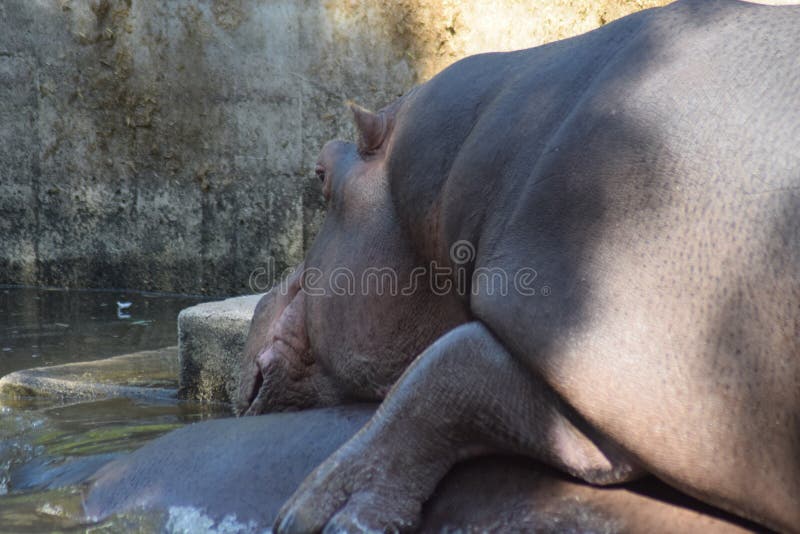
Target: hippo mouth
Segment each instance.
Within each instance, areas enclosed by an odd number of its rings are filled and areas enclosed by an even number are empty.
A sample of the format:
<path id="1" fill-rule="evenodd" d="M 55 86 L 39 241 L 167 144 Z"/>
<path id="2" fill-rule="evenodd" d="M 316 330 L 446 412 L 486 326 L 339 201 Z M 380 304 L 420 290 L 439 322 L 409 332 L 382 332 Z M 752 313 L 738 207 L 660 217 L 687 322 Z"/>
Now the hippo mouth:
<path id="1" fill-rule="evenodd" d="M 254 414 L 278 410 L 285 404 L 279 401 L 282 392 L 290 384 L 281 382 L 286 377 L 302 377 L 303 369 L 310 360 L 309 345 L 306 333 L 304 311 L 304 294 L 301 290 L 303 264 L 295 272 L 264 295 L 256 307 L 245 346 L 239 376 L 239 385 L 236 403 L 237 415 Z"/>
<path id="2" fill-rule="evenodd" d="M 266 412 L 287 411 L 304 408 L 314 404 L 310 398 L 305 384 L 313 372 L 313 362 L 309 356 L 307 340 L 296 338 L 288 340 L 280 334 L 275 336 L 269 346 L 259 354 L 256 360 L 257 370 L 252 389 L 248 395 L 247 401 L 248 407 L 243 415 L 255 415 Z"/>
<path id="3" fill-rule="evenodd" d="M 321 369 L 311 352 L 306 325 L 305 311 L 306 297 L 300 286 L 300 276 L 294 276 L 289 279 L 288 291 L 282 291 L 279 285 L 263 297 L 256 311 L 246 345 L 236 412 L 240 415 L 257 415 L 262 413 L 288 411 L 333 405 L 339 401 L 331 380 Z"/>

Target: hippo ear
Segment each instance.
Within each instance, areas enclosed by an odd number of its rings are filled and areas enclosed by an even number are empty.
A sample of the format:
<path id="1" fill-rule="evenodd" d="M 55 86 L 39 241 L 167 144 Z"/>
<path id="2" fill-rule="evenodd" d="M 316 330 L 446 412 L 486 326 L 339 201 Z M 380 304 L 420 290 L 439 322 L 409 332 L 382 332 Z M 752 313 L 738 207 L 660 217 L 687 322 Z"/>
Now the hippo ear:
<path id="1" fill-rule="evenodd" d="M 350 101 L 349 106 L 354 116 L 354 120 L 359 133 L 359 151 L 363 153 L 369 153 L 374 151 L 381 147 L 385 139 L 387 127 L 385 117 L 382 113 L 376 114 Z"/>

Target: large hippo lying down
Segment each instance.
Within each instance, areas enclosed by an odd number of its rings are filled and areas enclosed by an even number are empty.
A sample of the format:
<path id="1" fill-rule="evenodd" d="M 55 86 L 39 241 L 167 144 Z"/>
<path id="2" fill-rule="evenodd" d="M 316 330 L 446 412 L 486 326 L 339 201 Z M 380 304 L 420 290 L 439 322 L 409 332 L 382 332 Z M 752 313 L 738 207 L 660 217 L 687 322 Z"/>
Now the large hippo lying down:
<path id="1" fill-rule="evenodd" d="M 275 414 L 237 420 L 229 419 L 206 422 L 175 431 L 104 467 L 96 476 L 85 500 L 86 512 L 95 517 L 141 508 L 157 511 L 180 511 L 190 507 L 201 510 L 205 519 L 224 525 L 234 515 L 239 525 L 248 525 L 250 531 L 261 532 L 273 522 L 280 506 L 288 499 L 306 475 L 369 420 L 375 405 L 354 405 L 287 414 Z M 425 532 L 643 532 L 667 532 L 742 533 L 753 527 L 685 498 L 650 478 L 630 488 L 600 488 L 578 483 L 522 457 L 485 457 L 460 464 L 446 476 L 424 508 L 421 530 Z"/>
<path id="2" fill-rule="evenodd" d="M 800 33 L 800 7 L 766 7 L 729 0 L 681 0 L 665 8 L 635 14 L 580 37 L 524 51 L 474 56 L 459 62 L 376 114 L 353 106 L 360 137 L 357 144 L 333 140 L 323 148 L 317 168 L 329 214 L 301 269 L 261 301 L 253 322 L 243 374 L 240 411 L 248 413 L 332 405 L 355 400 L 383 400 L 379 410 L 360 431 L 308 476 L 277 517 L 277 532 L 408 530 L 419 524 L 422 505 L 457 462 L 492 452 L 527 456 L 594 485 L 620 484 L 649 474 L 704 502 L 784 532 L 800 529 Z"/>
<path id="3" fill-rule="evenodd" d="M 528 456 L 593 485 L 624 483 L 649 474 L 706 503 L 786 532 L 800 527 L 800 6 L 771 7 L 726 0 L 681 0 L 669 6 L 632 15 L 583 36 L 524 51 L 481 55 L 462 60 L 376 114 L 354 106 L 360 137 L 357 144 L 334 140 L 323 147 L 317 170 L 328 205 L 327 218 L 300 271 L 263 300 L 255 316 L 247 349 L 240 410 L 249 413 L 332 405 L 354 400 L 384 400 L 364 428 L 309 475 L 277 517 L 277 532 L 409 530 L 419 524 L 422 505 L 457 462 L 492 452 Z"/>
<path id="4" fill-rule="evenodd" d="M 354 408 L 197 425 L 162 439 L 158 451 L 177 449 L 188 441 L 231 455 L 210 463 L 211 452 L 165 458 L 149 447 L 100 471 L 86 500 L 89 511 L 124 507 L 125 492 L 145 499 L 199 489 L 219 464 L 227 475 L 218 481 L 218 505 L 256 510 L 267 521 L 304 475 L 326 456 L 277 514 L 278 532 L 411 530 L 469 523 L 486 529 L 533 528 L 520 517 L 591 530 L 604 530 L 602 521 L 634 521 L 639 512 L 693 514 L 624 490 L 605 490 L 569 482 L 531 463 L 535 460 L 592 485 L 626 484 L 647 474 L 705 503 L 781 531 L 800 531 L 800 29 L 800 7 L 765 7 L 728 0 L 681 0 L 665 8 L 641 12 L 580 37 L 529 50 L 466 58 L 376 114 L 354 106 L 359 143 L 332 141 L 323 148 L 317 169 L 328 204 L 328 216 L 302 267 L 261 301 L 254 317 L 243 363 L 239 411 L 247 414 L 383 400 L 376 413 Z M 139 484 L 156 470 L 168 474 L 157 483 Z M 585 507 L 572 509 L 558 495 L 570 495 Z M 628 523 L 627 528 L 647 530 L 653 523 Z M 506 459 L 476 458 L 492 453 L 515 455 Z M 692 516 L 717 526 L 716 518 Z"/>

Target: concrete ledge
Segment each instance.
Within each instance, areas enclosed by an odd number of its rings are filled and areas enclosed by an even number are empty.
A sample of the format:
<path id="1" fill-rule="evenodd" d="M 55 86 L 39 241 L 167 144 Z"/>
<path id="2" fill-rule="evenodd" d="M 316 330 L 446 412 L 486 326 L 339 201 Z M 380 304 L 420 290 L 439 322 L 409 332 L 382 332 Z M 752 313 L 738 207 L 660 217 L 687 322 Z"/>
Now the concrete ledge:
<path id="1" fill-rule="evenodd" d="M 230 402 L 235 396 L 239 363 L 244 347 L 247 334 L 256 305 L 263 295 L 259 294 L 200 304 L 186 309 L 179 314 L 178 322 L 180 370 L 180 381 L 179 398 L 207 401 Z"/>
<path id="2" fill-rule="evenodd" d="M 16 398 L 54 398 L 63 401 L 91 400 L 116 397 L 141 398 L 177 398 L 178 352 L 175 346 L 155 350 L 145 351 L 99 360 L 23 370 L 12 373 L 0 379 L 0 394 Z"/>

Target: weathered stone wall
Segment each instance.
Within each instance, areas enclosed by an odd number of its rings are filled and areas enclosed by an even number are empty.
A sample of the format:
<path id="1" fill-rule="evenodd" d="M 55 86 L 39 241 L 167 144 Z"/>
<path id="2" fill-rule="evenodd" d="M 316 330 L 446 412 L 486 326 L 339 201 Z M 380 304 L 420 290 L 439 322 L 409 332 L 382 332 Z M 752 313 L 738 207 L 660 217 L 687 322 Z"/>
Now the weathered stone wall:
<path id="1" fill-rule="evenodd" d="M 326 139 L 353 134 L 343 103 L 350 98 L 368 106 L 379 107 L 457 59 L 481 51 L 523 48 L 586 31 L 610 20 L 665 0 L 559 0 L 497 1 L 406 0 L 375 2 L 363 0 L 171 0 L 164 2 L 137 0 L 3 0 L 0 4 L 0 283 L 86 287 L 121 287 L 194 293 L 231 294 L 251 292 L 248 279 L 255 268 L 271 266 L 274 273 L 299 260 L 313 236 L 323 208 L 312 170 L 317 153 Z"/>

